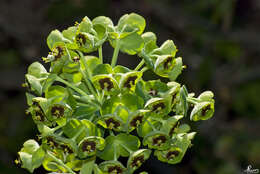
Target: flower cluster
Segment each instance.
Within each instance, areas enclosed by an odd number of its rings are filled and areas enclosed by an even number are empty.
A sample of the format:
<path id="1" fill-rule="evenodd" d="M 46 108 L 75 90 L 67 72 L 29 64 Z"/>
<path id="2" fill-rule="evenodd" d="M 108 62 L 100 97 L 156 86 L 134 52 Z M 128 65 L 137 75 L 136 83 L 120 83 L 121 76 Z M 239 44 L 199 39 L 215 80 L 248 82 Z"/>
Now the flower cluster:
<path id="1" fill-rule="evenodd" d="M 64 173 L 97 174 L 109 173 L 120 174 L 131 174 L 137 169 L 149 158 L 153 151 L 158 160 L 172 164 L 180 163 L 196 133 L 190 131 L 190 126 L 181 120 L 189 114 L 191 121 L 207 120 L 213 116 L 214 110 L 214 104 L 213 93 L 209 91 L 204 92 L 196 98 L 193 93 L 188 93 L 186 87 L 175 81 L 184 68 L 181 57 L 176 57 L 177 49 L 172 40 L 165 41 L 161 46 L 157 46 L 156 35 L 151 32 L 144 32 L 146 24 L 144 18 L 137 14 L 133 13 L 122 16 L 116 25 L 107 17 L 101 16 L 91 20 L 87 16 L 79 23 L 62 31 L 55 30 L 50 33 L 47 39 L 47 44 L 50 50 L 48 56 L 42 59 L 47 63 L 51 63 L 48 72 L 41 63 L 35 62 L 29 66 L 24 85 L 29 89 L 26 95 L 29 107 L 27 111 L 32 117 L 40 132 L 39 141 L 27 140 L 19 153 L 19 161 L 23 167 L 32 172 L 41 165 L 48 171 Z M 136 55 L 142 59 L 134 70 L 120 65 L 116 65 L 119 51 L 131 55 Z M 114 49 L 111 64 L 103 63 L 102 46 L 107 40 Z M 148 70 L 163 78 L 165 82 L 159 80 L 144 80 L 143 75 Z M 127 164 L 123 164 L 117 159 L 121 157 L 128 158 Z M 97 158 L 104 161 L 97 164 Z M 98 57 L 94 56 L 93 52 L 98 52 Z"/>

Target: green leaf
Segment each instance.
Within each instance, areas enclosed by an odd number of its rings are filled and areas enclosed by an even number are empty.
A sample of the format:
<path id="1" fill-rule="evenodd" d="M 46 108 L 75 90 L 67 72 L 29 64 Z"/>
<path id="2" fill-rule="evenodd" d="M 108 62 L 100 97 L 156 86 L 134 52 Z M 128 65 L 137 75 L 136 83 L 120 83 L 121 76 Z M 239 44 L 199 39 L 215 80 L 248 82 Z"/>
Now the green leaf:
<path id="1" fill-rule="evenodd" d="M 184 124 L 180 125 L 180 126 L 176 128 L 176 133 L 178 134 L 185 133 L 189 132 L 191 128 L 190 127 L 188 124 Z"/>
<path id="2" fill-rule="evenodd" d="M 143 33 L 141 37 L 143 38 L 145 44 L 147 44 L 147 43 L 152 41 L 152 42 L 156 43 L 157 39 L 156 35 L 152 32 L 146 32 L 144 33 Z"/>
<path id="3" fill-rule="evenodd" d="M 107 32 L 106 27 L 102 26 L 104 25 L 99 24 L 95 24 L 93 27 L 94 31 L 95 29 L 96 35 L 95 33 L 96 38 L 95 39 L 96 41 L 95 46 L 98 47 L 102 45 L 106 40 L 108 36 Z"/>
<path id="4" fill-rule="evenodd" d="M 55 98 L 52 101 L 52 102 L 57 103 L 61 101 L 66 97 L 68 96 L 68 94 L 67 89 L 61 86 L 56 85 L 52 85 L 54 86 L 49 87 L 47 91 L 45 92 L 45 96 L 47 99 L 51 98 Z"/>
<path id="5" fill-rule="evenodd" d="M 129 152 L 126 149 L 126 148 L 132 151 L 136 151 L 139 147 L 140 146 L 140 142 L 138 138 L 135 136 L 122 133 L 121 133 L 116 136 L 110 136 L 106 137 L 106 145 L 103 151 L 98 152 L 98 155 L 101 159 L 106 160 L 112 160 L 116 158 L 116 159 L 120 156 L 126 157 L 129 156 Z M 115 155 L 117 156 L 114 156 Z"/>
<path id="6" fill-rule="evenodd" d="M 78 32 L 81 32 L 90 33 L 92 28 L 92 23 L 90 19 L 86 16 L 82 19 L 82 20 L 80 24 L 78 26 Z"/>
<path id="7" fill-rule="evenodd" d="M 97 127 L 90 121 L 85 119 L 81 120 L 75 119 L 71 119 L 62 129 L 65 135 L 70 138 L 76 137 L 76 142 L 78 143 L 84 138 L 87 136 L 101 136 L 101 134 Z"/>
<path id="8" fill-rule="evenodd" d="M 174 81 L 181 73 L 183 69 L 183 66 L 182 59 L 183 58 L 179 57 L 175 59 L 175 64 L 173 68 L 169 73 L 169 76 L 170 80 Z"/>
<path id="9" fill-rule="evenodd" d="M 130 69 L 121 65 L 118 65 L 114 67 L 113 70 L 114 73 L 126 73 L 132 71 Z"/>
<path id="10" fill-rule="evenodd" d="M 64 42 L 68 43 L 71 42 L 67 39 L 63 37 L 62 33 L 58 30 L 53 30 L 49 35 L 47 38 L 47 44 L 50 50 L 52 50 L 57 43 L 64 43 Z"/>
<path id="11" fill-rule="evenodd" d="M 77 30 L 77 27 L 73 26 L 68 28 L 67 29 L 62 31 L 62 35 L 67 39 L 72 40 L 70 41 L 74 41 Z"/>
<path id="12" fill-rule="evenodd" d="M 184 115 L 185 117 L 187 115 L 188 107 L 188 103 L 186 98 L 188 97 L 188 92 L 185 86 L 186 85 L 183 85 L 180 90 L 180 96 L 182 108 L 182 112 Z"/>
<path id="13" fill-rule="evenodd" d="M 101 63 L 100 59 L 94 56 L 84 56 L 84 58 L 82 59 L 85 59 L 86 65 L 87 67 L 85 67 L 84 62 L 83 64 L 84 60 L 82 60 L 80 62 L 82 66 L 83 70 L 87 70 L 85 69 L 88 68 L 87 69 L 90 74 L 90 76 L 93 76 L 93 72 L 96 67 L 101 64 Z M 97 69 L 96 71 L 98 71 Z"/>
<path id="14" fill-rule="evenodd" d="M 202 93 L 201 93 L 198 98 L 199 99 L 202 101 L 210 101 L 208 102 L 213 101 L 214 101 L 213 96 L 214 98 L 214 95 L 212 91 L 206 91 Z"/>
<path id="15" fill-rule="evenodd" d="M 94 25 L 99 24 L 106 28 L 113 28 L 114 25 L 113 24 L 112 20 L 108 17 L 103 16 L 99 16 L 97 17 L 92 20 L 92 24 Z"/>
<path id="16" fill-rule="evenodd" d="M 27 82 L 28 82 L 31 89 L 31 90 L 36 92 L 37 94 L 37 95 L 41 96 L 42 92 L 42 86 L 40 80 L 33 76 L 28 74 L 25 75 Z"/>
<path id="17" fill-rule="evenodd" d="M 83 165 L 81 171 L 80 169 L 80 174 L 92 174 L 92 173 L 94 166 L 94 162 L 96 161 L 92 160 L 90 161 L 88 161 Z"/>
<path id="18" fill-rule="evenodd" d="M 141 16 L 137 14 L 133 13 L 129 14 L 126 14 L 120 18 L 117 26 L 117 30 L 123 32 L 130 32 L 134 30 L 137 30 L 137 34 L 139 35 L 144 31 L 146 24 L 145 19 Z"/>
<path id="19" fill-rule="evenodd" d="M 101 115 L 104 115 L 114 113 L 116 109 L 119 105 L 127 107 L 130 111 L 135 111 L 139 109 L 143 108 L 143 101 L 140 97 L 133 94 L 132 94 L 127 93 L 120 96 L 114 96 L 107 100 L 103 103 L 101 111 Z"/>
<path id="20" fill-rule="evenodd" d="M 113 72 L 112 67 L 108 64 L 101 64 L 97 65 L 95 69 L 94 69 L 92 73 L 93 75 L 93 76 L 101 74 L 111 74 Z"/>
<path id="21" fill-rule="evenodd" d="M 45 152 L 43 150 L 35 140 L 27 140 L 24 144 L 22 149 L 18 153 L 20 158 L 22 162 L 22 168 L 24 168 L 28 170 L 32 173 L 33 173 L 34 169 L 39 167 L 42 163 L 43 160 L 45 156 Z"/>
<path id="22" fill-rule="evenodd" d="M 28 74 L 33 76 L 37 78 L 39 78 L 46 77 L 47 73 L 47 72 L 43 65 L 38 62 L 35 62 L 31 64 L 28 68 Z"/>
<path id="23" fill-rule="evenodd" d="M 130 55 L 134 55 L 140 52 L 142 49 L 144 45 L 143 38 L 142 40 L 141 36 L 136 33 L 132 33 L 125 37 L 121 39 L 120 39 L 119 43 L 120 47 L 120 51 L 124 52 Z M 112 43 L 112 47 L 114 45 L 115 48 L 115 44 Z"/>
<path id="24" fill-rule="evenodd" d="M 177 49 L 173 41 L 172 40 L 168 40 L 166 41 L 158 48 L 153 51 L 153 54 L 162 55 L 170 55 L 174 57 L 176 55 Z"/>

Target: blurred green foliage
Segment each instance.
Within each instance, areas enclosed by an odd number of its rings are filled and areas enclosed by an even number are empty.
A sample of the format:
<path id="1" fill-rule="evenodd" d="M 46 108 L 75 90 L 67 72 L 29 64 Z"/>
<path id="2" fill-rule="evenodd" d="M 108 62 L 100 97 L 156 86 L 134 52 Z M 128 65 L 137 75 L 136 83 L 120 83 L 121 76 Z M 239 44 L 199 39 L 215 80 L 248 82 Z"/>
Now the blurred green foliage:
<path id="1" fill-rule="evenodd" d="M 26 139 L 33 138 L 36 130 L 30 117 L 25 115 L 26 104 L 24 90 L 21 86 L 24 80 L 25 71 L 29 64 L 47 55 L 48 51 L 45 40 L 50 31 L 56 28 L 63 29 L 85 16 L 93 17 L 102 15 L 109 16 L 116 22 L 122 14 L 133 12 L 139 13 L 148 20 L 148 29 L 158 34 L 159 44 L 169 38 L 175 41 L 184 62 L 189 68 L 177 80 L 184 82 L 193 91 L 199 93 L 206 89 L 212 89 L 216 95 L 216 113 L 214 118 L 205 122 L 198 127 L 192 126 L 200 132 L 195 139 L 193 149 L 188 151 L 182 163 L 174 166 L 162 165 L 151 158 L 143 168 L 153 173 L 164 173 L 201 174 L 208 173 L 225 174 L 242 173 L 250 163 L 255 168 L 260 168 L 260 136 L 259 132 L 260 118 L 259 96 L 260 82 L 260 47 L 260 37 L 259 33 L 260 25 L 260 2 L 252 0 L 199 0 L 195 1 L 189 0 L 178 1 L 166 0 L 159 1 L 149 0 L 61 0 L 36 1 L 32 0 L 23 1 L 14 0 L 0 0 L 0 56 L 1 60 L 0 65 L 0 116 L 0 174 L 18 174 L 27 173 L 26 171 L 17 167 L 14 163 L 17 151 Z M 129 59 L 124 55 L 120 55 L 119 63 L 126 65 L 136 65 L 138 59 Z M 112 55 L 112 50 L 104 47 L 104 60 L 108 61 Z M 41 168 L 35 173 L 42 173 Z"/>

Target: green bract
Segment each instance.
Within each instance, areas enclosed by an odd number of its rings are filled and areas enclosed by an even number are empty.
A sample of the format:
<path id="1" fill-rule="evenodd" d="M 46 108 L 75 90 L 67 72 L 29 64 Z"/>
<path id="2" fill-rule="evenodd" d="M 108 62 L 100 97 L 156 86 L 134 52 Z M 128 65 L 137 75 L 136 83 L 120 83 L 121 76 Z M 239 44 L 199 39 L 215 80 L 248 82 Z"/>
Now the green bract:
<path id="1" fill-rule="evenodd" d="M 146 24 L 144 17 L 134 13 L 121 16 L 116 26 L 109 17 L 100 16 L 91 20 L 87 17 L 83 18 L 81 22 L 62 31 L 55 30 L 50 33 L 47 39 L 47 44 L 50 50 L 49 54 L 43 59 L 46 63 L 50 63 L 50 69 L 46 70 L 40 62 L 34 62 L 28 68 L 24 85 L 28 90 L 26 94 L 27 103 L 29 107 L 27 113 L 31 115 L 39 131 L 39 141 L 31 140 L 26 141 L 22 149 L 18 152 L 19 156 L 17 163 L 22 163 L 22 167 L 32 172 L 41 165 L 49 172 L 80 174 L 122 174 L 133 174 L 153 153 L 160 161 L 175 164 L 181 161 L 191 143 L 195 133 L 189 133 L 191 129 L 188 123 L 183 123 L 182 118 L 190 114 L 191 121 L 206 120 L 213 116 L 214 110 L 214 94 L 210 91 L 203 92 L 196 98 L 193 93 L 189 93 L 185 86 L 175 81 L 183 69 L 183 58 L 176 57 L 177 49 L 172 39 L 165 41 L 161 46 L 157 46 L 157 36 L 151 32 L 144 32 Z M 133 70 L 121 65 L 116 65 L 119 51 L 131 55 L 137 55 L 141 60 L 137 67 Z M 104 55 L 112 57 L 111 64 L 103 63 L 102 45 L 107 41 L 114 49 L 113 55 Z M 144 80 L 143 75 L 148 69 L 164 79 L 150 80 Z M 123 164 L 117 159 L 128 158 L 127 163 Z M 189 107 L 193 107 L 190 113 Z"/>

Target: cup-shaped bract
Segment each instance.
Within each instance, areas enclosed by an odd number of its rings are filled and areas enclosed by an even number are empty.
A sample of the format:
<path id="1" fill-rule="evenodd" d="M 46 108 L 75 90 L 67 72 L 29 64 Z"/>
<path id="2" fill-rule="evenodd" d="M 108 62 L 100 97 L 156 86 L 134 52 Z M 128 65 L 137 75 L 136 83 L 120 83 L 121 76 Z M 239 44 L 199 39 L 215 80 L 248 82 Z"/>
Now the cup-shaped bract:
<path id="1" fill-rule="evenodd" d="M 79 158 L 86 158 L 86 157 L 95 155 L 97 150 L 103 150 L 105 146 L 105 141 L 102 137 L 92 136 L 88 136 L 90 137 L 86 137 L 79 143 L 79 147 L 78 154 Z"/>
<path id="2" fill-rule="evenodd" d="M 199 102 L 201 103 L 197 103 L 194 107 L 190 115 L 190 120 L 194 121 L 205 120 L 206 120 L 212 117 L 214 113 L 214 102 Z"/>
<path id="3" fill-rule="evenodd" d="M 154 97 L 156 98 L 152 98 L 146 102 L 145 107 L 146 108 L 149 110 L 150 110 L 150 115 L 153 116 L 159 117 L 163 117 L 169 113 L 170 111 L 170 102 L 169 98 L 164 98 Z"/>
<path id="4" fill-rule="evenodd" d="M 110 173 L 113 174 L 123 174 L 126 170 L 126 169 L 123 165 L 123 164 L 118 161 L 104 161 L 106 162 L 101 162 L 103 163 L 99 164 L 100 169 L 104 172 Z"/>
<path id="5" fill-rule="evenodd" d="M 159 131 L 153 131 L 151 132 L 144 137 L 143 142 L 144 145 L 148 145 L 149 148 L 163 150 L 169 148 L 170 144 L 169 141 L 169 137 L 165 132 Z"/>
<path id="6" fill-rule="evenodd" d="M 97 75 L 92 78 L 92 81 L 94 85 L 96 88 L 97 89 L 102 92 L 103 90 L 106 95 L 110 94 L 114 94 L 118 93 L 119 86 L 118 85 L 117 81 L 110 75 L 103 74 L 101 75 Z"/>
<path id="7" fill-rule="evenodd" d="M 149 158 L 152 151 L 149 149 L 140 149 L 136 151 L 131 154 L 128 159 L 127 164 L 127 168 L 132 172 L 139 168 L 145 161 Z"/>

